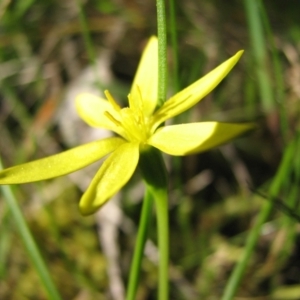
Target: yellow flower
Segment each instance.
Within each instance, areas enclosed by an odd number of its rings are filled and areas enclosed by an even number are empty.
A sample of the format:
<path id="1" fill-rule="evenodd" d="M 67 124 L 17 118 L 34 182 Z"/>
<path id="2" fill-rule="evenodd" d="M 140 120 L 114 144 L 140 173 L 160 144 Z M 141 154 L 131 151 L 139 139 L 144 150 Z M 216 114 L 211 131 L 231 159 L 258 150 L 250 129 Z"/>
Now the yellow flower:
<path id="1" fill-rule="evenodd" d="M 204 122 L 165 126 L 160 126 L 165 121 L 185 111 L 193 106 L 217 86 L 239 60 L 243 51 L 239 52 L 205 76 L 178 93 L 165 102 L 163 106 L 156 110 L 158 89 L 158 43 L 156 37 L 151 37 L 144 51 L 128 97 L 129 107 L 121 108 L 109 92 L 105 91 L 106 100 L 89 94 L 80 94 L 76 100 L 76 108 L 81 118 L 91 126 L 111 130 L 120 136 L 92 142 L 46 158 L 9 168 L 0 172 L 0 184 L 11 184 L 32 182 L 51 178 L 67 174 L 82 168 L 110 154 L 96 174 L 87 190 L 82 196 L 79 206 L 82 214 L 87 215 L 93 213 L 104 204 L 128 182 L 136 168 L 139 160 L 140 152 L 150 146 L 154 147 L 168 154 L 181 156 L 201 152 L 226 142 L 252 128 L 254 124 L 234 124 L 214 122 Z"/>

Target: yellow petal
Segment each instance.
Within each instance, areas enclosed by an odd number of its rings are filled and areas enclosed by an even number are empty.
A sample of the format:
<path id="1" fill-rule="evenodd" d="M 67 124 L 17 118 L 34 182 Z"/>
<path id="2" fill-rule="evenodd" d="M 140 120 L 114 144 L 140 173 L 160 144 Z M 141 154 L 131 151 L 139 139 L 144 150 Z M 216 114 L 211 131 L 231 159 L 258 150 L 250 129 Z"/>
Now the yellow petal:
<path id="1" fill-rule="evenodd" d="M 77 96 L 75 101 L 76 107 L 77 112 L 82 119 L 88 124 L 93 127 L 103 128 L 114 131 L 124 137 L 125 137 L 124 131 L 121 127 L 116 124 L 118 123 L 113 121 L 111 117 L 107 116 L 107 113 L 119 122 L 119 117 L 113 107 L 111 103 L 106 100 L 96 96 L 92 94 L 84 93 Z"/>
<path id="2" fill-rule="evenodd" d="M 180 156 L 181 155 L 185 155 L 192 154 L 208 150 L 221 144 L 225 143 L 239 135 L 255 127 L 253 123 L 236 124 L 213 122 L 203 122 L 199 123 L 193 123 L 169 126 L 159 128 L 149 140 L 148 143 L 153 146 L 168 154 Z"/>
<path id="3" fill-rule="evenodd" d="M 130 93 L 131 103 L 135 106 L 139 107 L 138 101 L 140 101 L 140 96 L 142 97 L 143 103 L 143 112 L 146 116 L 150 116 L 153 112 L 157 104 L 158 84 L 158 44 L 157 37 L 152 36 L 149 40 L 143 52 L 132 86 Z"/>
<path id="4" fill-rule="evenodd" d="M 197 81 L 181 91 L 175 95 L 165 102 L 163 106 L 154 114 L 153 119 L 153 127 L 157 128 L 162 122 L 183 112 L 195 105 L 199 101 L 214 89 L 229 72 L 234 66 L 242 55 L 243 51 L 239 51 L 232 57 L 220 65 L 212 71 Z"/>
<path id="5" fill-rule="evenodd" d="M 115 150 L 102 165 L 92 181 L 86 192 L 83 195 L 80 201 L 79 207 L 82 214 L 87 215 L 94 213 L 98 209 L 125 185 L 131 177 L 137 165 L 139 157 L 139 145 L 134 143 L 125 143 Z"/>
<path id="6" fill-rule="evenodd" d="M 25 183 L 43 180 L 67 174 L 75 171 L 95 162 L 114 150 L 126 141 L 120 138 L 114 137 L 93 142 L 82 145 L 52 156 L 16 166 L 3 170 L 0 174 L 0 184 L 14 184 Z"/>

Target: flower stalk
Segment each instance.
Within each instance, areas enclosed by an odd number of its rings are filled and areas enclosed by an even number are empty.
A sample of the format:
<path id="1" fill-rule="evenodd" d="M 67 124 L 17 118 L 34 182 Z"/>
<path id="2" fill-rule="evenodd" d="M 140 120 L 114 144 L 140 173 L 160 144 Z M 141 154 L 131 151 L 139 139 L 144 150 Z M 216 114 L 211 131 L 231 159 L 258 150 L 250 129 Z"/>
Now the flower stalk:
<path id="1" fill-rule="evenodd" d="M 158 83 L 159 81 L 158 88 L 158 97 L 157 108 L 162 106 L 166 100 L 167 86 L 167 76 L 168 72 L 167 71 L 167 34 L 165 5 L 164 0 L 156 0 L 157 10 L 157 22 L 158 44 Z"/>
<path id="2" fill-rule="evenodd" d="M 131 265 L 128 284 L 126 294 L 126 300 L 136 300 L 136 293 L 138 285 L 139 277 L 141 266 L 142 259 L 144 252 L 145 245 L 147 237 L 148 229 L 151 217 L 152 210 L 153 198 L 149 190 L 146 188 L 145 195 L 143 201 L 142 210 L 136 239 L 136 243 L 133 257 Z"/>
<path id="3" fill-rule="evenodd" d="M 157 218 L 158 247 L 159 249 L 159 260 L 158 264 L 159 268 L 158 273 L 158 300 L 166 300 L 170 298 L 168 297 L 169 291 L 168 269 L 169 261 L 169 235 L 168 212 L 167 174 L 164 162 L 160 152 L 156 148 L 150 147 L 142 151 L 139 164 L 141 171 L 147 187 L 147 191 L 151 194 L 155 202 Z"/>

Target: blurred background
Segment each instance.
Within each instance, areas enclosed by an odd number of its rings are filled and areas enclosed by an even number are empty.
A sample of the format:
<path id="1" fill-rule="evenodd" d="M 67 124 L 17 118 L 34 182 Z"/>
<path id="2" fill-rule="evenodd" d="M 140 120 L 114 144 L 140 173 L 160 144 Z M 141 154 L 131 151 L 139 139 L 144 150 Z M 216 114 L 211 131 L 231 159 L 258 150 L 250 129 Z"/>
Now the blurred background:
<path id="1" fill-rule="evenodd" d="M 169 96 L 193 82 L 241 49 L 245 50 L 243 57 L 221 84 L 195 107 L 172 122 L 176 123 L 212 120 L 238 122 L 253 121 L 258 124 L 258 129 L 226 145 L 202 154 L 181 158 L 166 158 L 170 176 L 170 299 L 220 299 L 232 270 L 244 251 L 247 238 L 254 223 L 263 206 L 272 201 L 277 203 L 265 223 L 240 285 L 235 299 L 300 299 L 300 228 L 299 219 L 300 147 L 299 122 L 300 104 L 300 44 L 299 1 L 255 1 L 186 0 L 175 2 L 177 52 L 173 49 L 169 31 Z M 150 36 L 156 33 L 156 1 L 115 0 L 65 1 L 1 0 L 0 5 L 0 153 L 5 167 L 47 156 L 88 141 L 110 136 L 108 132 L 91 128 L 78 118 L 74 109 L 74 97 L 81 92 L 90 92 L 100 95 L 106 88 L 124 105 L 143 48 Z M 56 179 L 13 187 L 17 199 L 63 299 L 91 300 L 96 299 L 123 299 L 138 225 L 143 194 L 143 185 L 138 171 L 121 193 L 94 216 L 82 217 L 78 209 L 79 199 L 100 164 L 86 170 Z M 0 299 L 47 299 L 40 280 L 25 250 L 3 197 L 0 193 Z M 154 213 L 140 279 L 137 299 L 156 299 L 157 273 L 156 223 Z M 282 162 L 290 146 L 290 160 L 282 166 Z M 276 179 L 277 188 L 269 198 L 270 188 Z M 168 22 L 171 27 L 169 1 L 167 6 Z"/>

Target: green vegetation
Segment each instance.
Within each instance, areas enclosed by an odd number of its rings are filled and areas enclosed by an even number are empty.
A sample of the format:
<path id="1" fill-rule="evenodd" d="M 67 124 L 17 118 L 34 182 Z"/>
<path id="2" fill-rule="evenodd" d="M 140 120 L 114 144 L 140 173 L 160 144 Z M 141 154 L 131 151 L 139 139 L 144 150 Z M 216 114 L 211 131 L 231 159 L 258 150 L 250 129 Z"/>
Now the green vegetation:
<path id="1" fill-rule="evenodd" d="M 228 144 L 207 152 L 182 158 L 173 157 L 166 162 L 169 167 L 170 277 L 170 299 L 179 300 L 192 299 L 264 299 L 287 300 L 300 298 L 300 231 L 297 217 L 300 213 L 299 195 L 300 177 L 300 72 L 299 19 L 300 2 L 246 0 L 242 1 L 166 1 L 168 37 L 168 96 L 187 86 L 243 48 L 246 52 L 224 81 L 197 106 L 176 118 L 175 123 L 208 121 L 257 122 L 256 130 Z M 0 152 L 2 164 L 7 167 L 54 154 L 93 139 L 95 133 L 76 116 L 69 104 L 77 92 L 111 89 L 120 103 L 125 103 L 142 50 L 150 35 L 157 34 L 156 1 L 73 1 L 1 0 L 0 5 Z M 121 299 L 127 284 L 142 208 L 141 175 L 137 173 L 123 190 L 111 213 L 86 217 L 79 215 L 78 202 L 84 189 L 98 168 L 94 168 L 72 175 L 33 184 L 2 187 L 0 193 L 0 299 Z M 149 217 L 148 240 L 139 278 L 138 299 L 157 299 L 157 252 L 156 213 Z M 109 223 L 109 216 L 115 225 Z M 149 203 L 153 200 L 147 195 Z"/>

